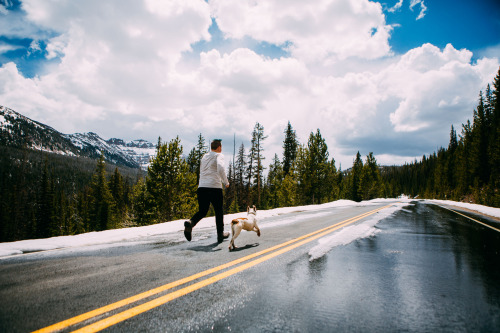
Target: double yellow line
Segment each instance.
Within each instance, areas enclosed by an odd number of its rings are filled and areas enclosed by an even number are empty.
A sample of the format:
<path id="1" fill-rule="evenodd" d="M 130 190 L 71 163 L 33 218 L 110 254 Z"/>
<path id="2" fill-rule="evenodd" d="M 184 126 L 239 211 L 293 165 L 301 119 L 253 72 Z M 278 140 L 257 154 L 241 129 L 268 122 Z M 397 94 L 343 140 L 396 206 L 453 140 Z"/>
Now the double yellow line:
<path id="1" fill-rule="evenodd" d="M 180 297 L 252 267 L 296 248 L 328 234 L 340 228 L 344 227 L 392 205 L 387 205 L 316 231 L 261 251 L 204 271 L 133 296 L 49 326 L 34 332 L 54 332 L 65 329 L 104 314 L 163 292 L 236 265 L 249 261 L 249 262 L 228 270 L 149 301 L 118 313 L 83 327 L 73 332 L 97 332 L 106 328 L 133 317 Z"/>

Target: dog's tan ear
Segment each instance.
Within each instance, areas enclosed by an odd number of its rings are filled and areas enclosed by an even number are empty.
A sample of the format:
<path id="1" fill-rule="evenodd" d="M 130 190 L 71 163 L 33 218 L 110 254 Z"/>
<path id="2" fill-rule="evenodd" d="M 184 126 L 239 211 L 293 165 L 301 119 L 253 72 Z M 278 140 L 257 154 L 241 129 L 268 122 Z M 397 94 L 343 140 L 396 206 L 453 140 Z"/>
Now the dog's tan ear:
<path id="1" fill-rule="evenodd" d="M 253 208 L 256 213 L 257 209 L 255 205 L 253 205 Z"/>

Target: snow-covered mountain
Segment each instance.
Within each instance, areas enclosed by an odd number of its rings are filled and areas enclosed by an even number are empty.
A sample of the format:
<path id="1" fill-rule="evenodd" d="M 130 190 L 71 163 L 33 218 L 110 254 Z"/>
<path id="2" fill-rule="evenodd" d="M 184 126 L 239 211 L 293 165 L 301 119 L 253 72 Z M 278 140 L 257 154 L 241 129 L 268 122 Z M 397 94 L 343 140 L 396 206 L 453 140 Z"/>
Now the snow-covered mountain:
<path id="1" fill-rule="evenodd" d="M 125 141 L 121 139 L 113 138 L 106 141 L 107 143 L 116 147 L 129 156 L 131 156 L 142 168 L 146 169 L 149 164 L 151 157 L 155 156 L 156 152 L 156 146 L 150 142 L 145 140 L 141 139 L 130 141 Z"/>
<path id="2" fill-rule="evenodd" d="M 108 162 L 129 167 L 146 169 L 149 163 L 150 158 L 154 156 L 156 150 L 153 144 L 145 140 L 137 140 L 126 142 L 124 140 L 115 138 L 105 140 L 95 133 L 90 132 L 86 133 L 64 134 L 61 133 L 51 127 L 30 119 L 9 108 L 0 105 L 0 145 L 4 145 L 18 147 L 22 147 L 65 155 L 76 156 L 83 156 L 93 158 L 99 158 L 102 154 Z"/>

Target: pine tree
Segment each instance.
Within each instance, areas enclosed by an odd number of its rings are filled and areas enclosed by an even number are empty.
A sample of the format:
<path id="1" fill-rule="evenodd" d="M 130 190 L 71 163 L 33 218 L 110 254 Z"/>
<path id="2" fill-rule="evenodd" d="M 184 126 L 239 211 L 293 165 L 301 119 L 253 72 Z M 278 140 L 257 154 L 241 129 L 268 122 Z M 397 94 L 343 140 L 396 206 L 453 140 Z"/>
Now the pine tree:
<path id="1" fill-rule="evenodd" d="M 248 206 L 251 206 L 253 204 L 253 200 L 252 193 L 253 195 L 252 187 L 252 183 L 254 167 L 255 159 L 255 139 L 253 138 L 251 142 L 251 147 L 247 158 L 246 179 L 246 191 L 247 199 L 246 201 Z"/>
<path id="2" fill-rule="evenodd" d="M 363 167 L 359 182 L 359 188 L 358 197 L 364 200 L 369 200 L 383 196 L 384 190 L 380 173 L 380 171 L 375 158 L 371 151 L 366 157 L 366 161 Z"/>
<path id="3" fill-rule="evenodd" d="M 250 203 L 247 201 L 248 195 L 245 190 L 246 186 L 245 181 L 245 173 L 247 169 L 247 165 L 244 144 L 242 143 L 238 151 L 235 163 L 234 176 L 234 184 L 236 195 L 237 200 L 237 204 L 239 208 L 246 207 Z"/>
<path id="4" fill-rule="evenodd" d="M 78 201 L 80 196 L 76 193 L 72 193 L 68 199 L 68 218 L 69 228 L 68 233 L 69 235 L 82 233 L 85 231 L 84 222 L 82 216 L 80 216 L 78 208 L 80 204 Z"/>
<path id="5" fill-rule="evenodd" d="M 108 185 L 114 202 L 114 206 L 116 207 L 116 211 L 120 222 L 123 222 L 127 213 L 127 208 L 125 200 L 125 184 L 122 176 L 119 171 L 117 167 L 116 167 L 114 172 L 110 178 Z"/>
<path id="6" fill-rule="evenodd" d="M 37 226 L 37 236 L 42 238 L 46 238 L 52 236 L 53 223 L 54 203 L 54 195 L 52 185 L 50 181 L 48 167 L 48 162 L 49 161 L 45 160 L 44 165 L 40 187 L 39 199 L 38 203 L 37 218 L 36 228 Z"/>
<path id="7" fill-rule="evenodd" d="M 134 221 L 139 225 L 147 225 L 153 222 L 153 199 L 147 189 L 146 183 L 144 179 L 140 178 L 133 188 L 132 193 L 132 203 L 133 201 L 132 209 L 134 216 Z"/>
<path id="8" fill-rule="evenodd" d="M 264 127 L 257 122 L 252 133 L 251 147 L 249 154 L 249 163 L 247 171 L 248 187 L 250 197 L 249 201 L 249 205 L 252 205 L 253 201 L 251 197 L 251 190 L 250 186 L 253 178 L 253 184 L 255 185 L 257 193 L 257 205 L 260 206 L 261 200 L 261 194 L 263 182 L 263 169 L 264 171 L 263 160 L 265 159 L 263 156 L 263 141 L 268 137 L 264 135 Z"/>
<path id="9" fill-rule="evenodd" d="M 286 176 L 288 174 L 297 154 L 298 144 L 296 133 L 289 121 L 287 127 L 285 131 L 285 138 L 283 144 L 283 170 Z"/>
<path id="10" fill-rule="evenodd" d="M 450 136 L 450 140 L 449 144 L 448 149 L 451 153 L 455 153 L 454 152 L 458 146 L 458 144 L 457 135 L 453 125 L 451 127 Z"/>
<path id="11" fill-rule="evenodd" d="M 146 181 L 147 190 L 151 195 L 155 209 L 154 208 L 155 220 L 159 222 L 170 221 L 175 218 L 181 218 L 190 215 L 194 206 L 194 198 L 196 186 L 196 176 L 189 172 L 189 168 L 187 163 L 182 157 L 183 148 L 180 144 L 180 139 L 177 137 L 166 144 L 162 144 L 159 137 L 156 156 L 150 164 Z"/>
<path id="12" fill-rule="evenodd" d="M 193 147 L 189 153 L 187 158 L 188 168 L 189 168 L 189 172 L 196 173 L 197 173 L 197 166 L 199 166 L 199 164 L 196 158 L 196 147 Z"/>
<path id="13" fill-rule="evenodd" d="M 340 187 L 341 175 L 337 171 L 334 158 L 333 158 L 327 163 L 326 167 L 325 188 L 325 200 L 329 202 L 336 200 L 340 197 Z"/>
<path id="14" fill-rule="evenodd" d="M 474 112 L 474 115 L 472 131 L 472 161 L 475 187 L 479 187 L 488 182 L 489 178 L 488 161 L 488 156 L 487 151 L 488 147 L 487 140 L 487 132 L 488 132 L 485 114 L 484 99 L 481 91 L 479 98 L 479 102 L 478 106 Z"/>
<path id="15" fill-rule="evenodd" d="M 284 171 L 281 163 L 277 154 L 275 154 L 272 164 L 269 167 L 269 171 L 267 179 L 267 185 L 269 193 L 269 204 L 270 208 L 274 208 L 281 207 L 282 205 L 281 191 L 283 182 Z"/>
<path id="16" fill-rule="evenodd" d="M 102 154 L 97 163 L 96 170 L 92 178 L 90 189 L 90 218 L 91 230 L 96 231 L 106 230 L 115 227 L 114 210 L 115 210 L 111 193 L 109 189 L 107 180 L 106 179 L 106 171 L 104 157 Z"/>
<path id="17" fill-rule="evenodd" d="M 8 171 L 10 163 L 9 158 L 3 151 L 0 151 L 0 242 L 6 241 L 7 237 L 7 230 L 10 224 L 10 217 L 7 211 L 7 207 L 8 191 L 10 187 L 8 184 Z"/>
<path id="18" fill-rule="evenodd" d="M 472 127 L 468 119 L 466 124 L 462 124 L 462 131 L 460 137 L 459 144 L 457 149 L 458 153 L 457 154 L 458 164 L 456 170 L 456 177 L 457 181 L 456 186 L 456 195 L 462 197 L 468 194 L 469 188 L 472 184 L 471 178 L 471 153 L 472 131 Z"/>
<path id="19" fill-rule="evenodd" d="M 307 146 L 305 164 L 306 162 L 304 177 L 306 195 L 310 199 L 309 203 L 321 203 L 326 195 L 326 176 L 328 172 L 328 159 L 329 155 L 327 146 L 325 140 L 322 136 L 318 128 L 315 135 L 312 131 L 310 135 Z"/>
<path id="20" fill-rule="evenodd" d="M 54 208 L 53 223 L 51 233 L 52 236 L 57 236 L 66 235 L 70 232 L 70 227 L 68 224 L 68 207 L 66 195 L 60 190 L 56 190 L 54 187 L 55 194 L 53 204 L 54 204 Z"/>
<path id="21" fill-rule="evenodd" d="M 489 150 L 488 154 L 490 170 L 490 176 L 489 183 L 491 188 L 490 193 L 492 193 L 492 204 L 496 207 L 500 207 L 500 67 L 493 82 L 493 88 L 489 97 L 489 103 L 491 106 L 491 114 L 490 118 L 491 128 L 489 140 Z"/>
<path id="22" fill-rule="evenodd" d="M 94 223 L 91 223 L 91 197 L 90 193 L 91 191 L 89 185 L 82 190 L 82 191 L 78 193 L 77 198 L 77 202 L 76 206 L 77 214 L 81 220 L 81 229 L 76 231 L 76 233 L 81 233 L 95 230 Z"/>
<path id="23" fill-rule="evenodd" d="M 362 199 L 359 194 L 359 192 L 360 180 L 363 168 L 363 163 L 362 161 L 360 152 L 358 151 L 355 159 L 353 163 L 352 171 L 350 176 L 351 178 L 351 198 L 353 201 L 360 202 Z"/>
<path id="24" fill-rule="evenodd" d="M 254 174 L 255 174 L 255 184 L 257 188 L 257 202 L 260 207 L 261 203 L 261 199 L 262 189 L 264 181 L 263 176 L 264 167 L 263 162 L 266 159 L 263 155 L 264 148 L 263 147 L 263 141 L 268 137 L 264 135 L 264 127 L 257 122 L 255 129 L 257 131 L 256 140 L 255 150 L 256 154 L 256 166 Z"/>
<path id="25" fill-rule="evenodd" d="M 456 187 L 456 173 L 457 157 L 458 141 L 456 132 L 452 124 L 450 134 L 450 141 L 448 147 L 447 159 L 446 163 L 447 177 L 447 183 L 449 187 L 449 191 L 453 199 L 457 200 Z"/>
<path id="26" fill-rule="evenodd" d="M 286 207 L 292 207 L 300 204 L 299 197 L 300 194 L 299 191 L 297 172 L 295 172 L 295 166 L 297 163 L 297 159 L 295 159 L 290 169 L 288 174 L 283 179 L 281 187 L 279 190 L 280 200 L 281 206 Z"/>
<path id="27" fill-rule="evenodd" d="M 446 168 L 447 164 L 448 155 L 446 150 L 442 147 L 438 150 L 437 155 L 436 164 L 433 171 L 434 173 L 434 186 L 433 191 L 436 198 L 444 198 L 444 199 L 448 198 L 448 188 L 449 188 L 447 180 L 447 174 L 448 172 Z"/>
<path id="28" fill-rule="evenodd" d="M 495 104 L 495 99 L 490 84 L 488 84 L 486 90 L 485 94 L 484 109 L 486 121 L 489 125 L 493 123 L 493 116 Z"/>
<path id="29" fill-rule="evenodd" d="M 200 133 L 198 137 L 198 141 L 197 146 L 192 149 L 188 156 L 187 162 L 189 167 L 189 171 L 196 174 L 196 182 L 199 183 L 200 171 L 200 165 L 202 157 L 208 152 L 208 148 L 205 143 L 205 140 L 201 133 Z"/>
<path id="30" fill-rule="evenodd" d="M 238 211 L 232 211 L 230 210 L 235 208 L 235 204 L 234 203 L 236 200 L 236 188 L 234 182 L 235 178 L 234 173 L 233 164 L 230 163 L 229 166 L 227 176 L 229 182 L 232 186 L 228 187 L 230 188 L 225 189 L 224 196 L 224 212 L 228 212 L 235 213 Z"/>

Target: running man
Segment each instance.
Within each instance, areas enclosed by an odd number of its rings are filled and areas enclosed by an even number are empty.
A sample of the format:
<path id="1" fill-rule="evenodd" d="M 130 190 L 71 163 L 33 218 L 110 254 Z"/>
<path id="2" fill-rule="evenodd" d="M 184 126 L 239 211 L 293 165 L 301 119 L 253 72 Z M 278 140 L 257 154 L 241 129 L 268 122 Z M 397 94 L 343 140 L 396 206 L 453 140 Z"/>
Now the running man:
<path id="1" fill-rule="evenodd" d="M 223 240 L 229 238 L 229 232 L 224 232 L 223 211 L 223 186 L 229 188 L 229 182 L 227 178 L 224 166 L 224 158 L 221 152 L 222 150 L 221 139 L 216 139 L 211 142 L 211 151 L 203 156 L 200 165 L 200 171 L 199 186 L 197 190 L 197 194 L 199 210 L 189 221 L 185 221 L 184 225 L 185 227 L 184 234 L 187 240 L 191 241 L 192 228 L 203 218 L 207 215 L 211 203 L 213 206 L 216 218 L 216 226 L 218 238 L 218 243 L 222 243 Z"/>

